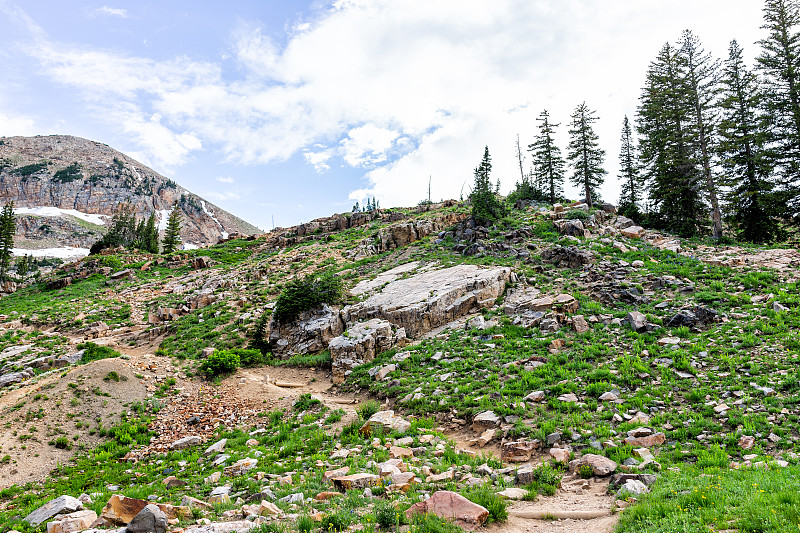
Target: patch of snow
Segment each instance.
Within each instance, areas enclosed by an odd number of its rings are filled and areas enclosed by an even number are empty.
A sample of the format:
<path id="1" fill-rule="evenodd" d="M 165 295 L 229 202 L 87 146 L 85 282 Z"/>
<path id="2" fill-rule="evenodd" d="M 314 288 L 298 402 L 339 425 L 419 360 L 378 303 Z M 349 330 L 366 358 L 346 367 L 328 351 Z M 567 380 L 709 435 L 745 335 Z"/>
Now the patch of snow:
<path id="1" fill-rule="evenodd" d="M 185 250 L 192 250 L 197 249 L 200 247 L 192 243 L 190 243 L 186 242 L 188 243 L 183 243 L 183 244 L 182 248 Z"/>
<path id="2" fill-rule="evenodd" d="M 157 211 L 159 219 L 158 220 L 158 231 L 161 232 L 166 231 L 168 219 L 169 215 L 171 211 L 170 209 L 161 210 Z"/>
<path id="3" fill-rule="evenodd" d="M 225 230 L 224 232 L 224 227 L 221 222 L 217 219 L 211 211 L 207 209 L 205 202 L 201 199 L 201 205 L 204 212 L 205 213 L 220 226 L 221 233 L 223 239 L 227 239 L 229 234 Z"/>
<path id="4" fill-rule="evenodd" d="M 107 220 L 112 217 L 105 215 L 84 213 L 76 210 L 68 209 L 63 209 L 55 207 L 19 207 L 14 209 L 15 215 L 33 215 L 49 217 L 59 217 L 65 215 L 69 215 L 93 224 L 100 225 L 105 225 Z"/>
<path id="5" fill-rule="evenodd" d="M 60 248 L 29 249 L 19 248 L 12 248 L 12 255 L 19 256 L 29 255 L 38 258 L 54 258 L 65 259 L 85 257 L 89 255 L 90 250 L 86 248 L 66 247 Z"/>

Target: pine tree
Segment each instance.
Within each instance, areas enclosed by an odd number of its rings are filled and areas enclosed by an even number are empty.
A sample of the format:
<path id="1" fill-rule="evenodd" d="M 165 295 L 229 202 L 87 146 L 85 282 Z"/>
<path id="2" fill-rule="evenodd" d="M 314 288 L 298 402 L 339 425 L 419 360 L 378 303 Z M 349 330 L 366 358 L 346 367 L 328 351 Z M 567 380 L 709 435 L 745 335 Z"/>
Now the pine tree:
<path id="1" fill-rule="evenodd" d="M 718 62 L 705 52 L 698 38 L 690 30 L 683 31 L 679 52 L 685 65 L 685 79 L 688 90 L 688 95 L 693 111 L 696 156 L 702 168 L 707 198 L 711 207 L 712 221 L 712 238 L 719 239 L 722 235 L 722 221 L 716 181 L 712 171 L 712 138 L 715 119 L 714 100 L 717 82 Z"/>
<path id="2" fill-rule="evenodd" d="M 162 244 L 163 253 L 168 254 L 177 250 L 181 242 L 180 234 L 181 226 L 181 214 L 177 203 L 173 208 L 169 215 L 165 232 Z"/>
<path id="3" fill-rule="evenodd" d="M 763 29 L 768 31 L 768 37 L 758 42 L 763 49 L 757 59 L 758 67 L 763 76 L 765 96 L 762 103 L 765 114 L 771 118 L 772 124 L 770 131 L 773 148 L 771 152 L 787 207 L 786 215 L 798 221 L 800 210 L 800 7 L 796 0 L 765 0 Z"/>
<path id="4" fill-rule="evenodd" d="M 595 199 L 599 199 L 597 189 L 603 182 L 603 176 L 608 172 L 602 167 L 605 156 L 605 151 L 601 149 L 598 143 L 598 137 L 592 126 L 598 119 L 595 115 L 595 111 L 590 110 L 585 102 L 577 107 L 571 117 L 572 121 L 569 129 L 570 139 L 568 147 L 567 159 L 574 170 L 571 180 L 572 184 L 583 189 L 586 202 L 591 209 Z"/>
<path id="5" fill-rule="evenodd" d="M 159 253 L 158 228 L 157 227 L 155 213 L 151 213 L 147 220 L 144 230 L 143 249 L 150 253 L 155 254 Z"/>
<path id="6" fill-rule="evenodd" d="M 474 171 L 474 183 L 470 198 L 472 205 L 472 214 L 477 223 L 481 225 L 488 225 L 505 215 L 503 206 L 497 198 L 492 189 L 490 178 L 492 166 L 488 146 L 486 146 L 483 157 L 480 164 Z"/>
<path id="7" fill-rule="evenodd" d="M 731 218 L 738 226 L 740 237 L 747 241 L 763 243 L 775 240 L 778 231 L 777 222 L 769 215 L 776 212 L 771 183 L 768 178 L 771 172 L 770 160 L 767 150 L 767 119 L 762 112 L 762 98 L 758 80 L 755 74 L 747 70 L 743 57 L 743 51 L 735 40 L 730 43 L 728 58 L 724 66 L 719 104 L 721 115 L 718 131 L 720 139 L 718 150 L 722 165 L 726 172 L 725 185 L 731 189 L 726 198 L 732 214 Z"/>
<path id="8" fill-rule="evenodd" d="M 92 254 L 98 253 L 103 249 L 117 247 L 129 247 L 135 245 L 137 238 L 136 219 L 134 207 L 130 203 L 126 202 L 118 206 L 112 217 L 109 229 L 105 235 L 91 247 L 90 252 Z"/>
<path id="9" fill-rule="evenodd" d="M 619 156 L 620 172 L 618 176 L 621 181 L 621 194 L 619 202 L 619 212 L 624 215 L 637 217 L 639 213 L 638 202 L 642 197 L 643 183 L 638 171 L 636 157 L 636 153 L 631 126 L 627 114 L 624 118 L 621 134 L 621 147 Z"/>
<path id="10" fill-rule="evenodd" d="M 695 157 L 694 107 L 691 100 L 691 89 L 686 81 L 684 60 L 675 48 L 668 43 L 663 46 L 656 59 L 650 64 L 637 111 L 637 128 L 640 138 L 640 160 L 644 174 L 650 184 L 650 197 L 656 210 L 654 220 L 659 226 L 686 237 L 695 235 L 702 226 L 704 208 L 700 193 L 703 186 L 703 174 Z"/>
<path id="11" fill-rule="evenodd" d="M 26 277 L 30 270 L 31 256 L 25 254 L 24 256 L 18 259 L 16 263 L 16 267 L 17 275 L 22 278 Z"/>
<path id="12" fill-rule="evenodd" d="M 14 238 L 16 227 L 13 210 L 14 206 L 13 200 L 4 206 L 0 215 L 0 280 L 7 280 L 12 257 L 12 250 L 14 243 Z"/>
<path id="13" fill-rule="evenodd" d="M 537 119 L 539 123 L 539 133 L 528 147 L 532 155 L 534 174 L 534 187 L 545 195 L 551 204 L 556 202 L 559 197 L 563 195 L 564 162 L 560 150 L 556 145 L 554 139 L 555 128 L 560 125 L 550 123 L 548 110 L 544 110 Z"/>

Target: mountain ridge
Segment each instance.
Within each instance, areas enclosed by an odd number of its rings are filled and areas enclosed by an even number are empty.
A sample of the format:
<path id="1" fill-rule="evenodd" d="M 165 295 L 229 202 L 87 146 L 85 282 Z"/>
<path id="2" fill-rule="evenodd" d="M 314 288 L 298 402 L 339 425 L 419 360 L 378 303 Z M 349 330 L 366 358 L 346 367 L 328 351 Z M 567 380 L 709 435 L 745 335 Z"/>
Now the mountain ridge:
<path id="1" fill-rule="evenodd" d="M 13 201 L 18 209 L 16 245 L 22 249 L 36 249 L 56 246 L 87 248 L 104 233 L 103 218 L 112 216 L 121 203 L 131 202 L 139 219 L 155 213 L 162 231 L 171 205 L 178 204 L 183 216 L 181 239 L 187 248 L 208 246 L 234 234 L 249 235 L 261 233 L 258 228 L 215 205 L 127 155 L 99 142 L 68 135 L 0 138 L 0 202 Z M 82 214 L 102 216 L 88 221 Z"/>

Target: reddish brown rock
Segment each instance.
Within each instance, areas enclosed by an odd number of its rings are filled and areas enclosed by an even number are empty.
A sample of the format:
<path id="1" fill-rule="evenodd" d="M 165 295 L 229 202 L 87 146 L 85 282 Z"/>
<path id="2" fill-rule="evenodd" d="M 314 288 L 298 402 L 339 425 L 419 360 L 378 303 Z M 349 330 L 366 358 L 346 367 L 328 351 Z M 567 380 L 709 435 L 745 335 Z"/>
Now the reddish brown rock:
<path id="1" fill-rule="evenodd" d="M 644 447 L 650 448 L 651 447 L 663 445 L 667 439 L 663 432 L 659 432 L 652 435 L 640 437 L 627 437 L 624 441 L 625 443 L 637 448 Z"/>
<path id="2" fill-rule="evenodd" d="M 597 476 L 606 476 L 612 474 L 618 466 L 616 462 L 603 456 L 592 454 L 587 454 L 580 458 L 569 462 L 569 472 L 576 472 L 581 466 L 588 465 L 592 468 L 593 474 Z"/>
<path id="3" fill-rule="evenodd" d="M 451 520 L 457 525 L 467 530 L 473 530 L 482 525 L 490 515 L 487 509 L 454 492 L 448 491 L 437 491 L 426 501 L 415 503 L 405 512 L 408 519 L 417 514 L 433 514 L 441 518 Z"/>
<path id="4" fill-rule="evenodd" d="M 541 443 L 537 440 L 530 441 L 524 440 L 526 441 L 517 441 L 505 443 L 501 447 L 501 460 L 507 462 L 525 462 L 530 461 L 533 451 L 539 448 Z"/>
<path id="5" fill-rule="evenodd" d="M 316 495 L 315 499 L 319 501 L 324 501 L 338 497 L 342 496 L 341 492 L 325 491 Z"/>

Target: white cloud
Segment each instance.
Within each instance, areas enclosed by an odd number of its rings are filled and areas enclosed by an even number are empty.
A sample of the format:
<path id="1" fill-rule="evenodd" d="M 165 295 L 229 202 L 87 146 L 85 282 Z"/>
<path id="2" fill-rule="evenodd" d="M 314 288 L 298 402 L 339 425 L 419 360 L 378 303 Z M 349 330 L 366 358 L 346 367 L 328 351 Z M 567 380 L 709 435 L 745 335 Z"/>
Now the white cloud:
<path id="1" fill-rule="evenodd" d="M 215 180 L 221 183 L 230 184 L 234 183 L 234 179 L 231 177 L 226 177 L 218 176 Z"/>
<path id="2" fill-rule="evenodd" d="M 399 137 L 398 133 L 389 129 L 378 127 L 373 124 L 369 124 L 354 128 L 349 131 L 346 138 L 341 141 L 343 152 L 343 160 L 353 167 L 364 166 L 371 166 L 387 160 L 387 152 L 394 146 L 394 142 Z"/>
<path id="3" fill-rule="evenodd" d="M 129 18 L 127 10 L 119 8 L 115 8 L 107 6 L 103 6 L 92 11 L 90 15 L 93 17 L 110 17 Z"/>
<path id="4" fill-rule="evenodd" d="M 30 136 L 40 133 L 33 118 L 23 116 L 7 114 L 0 110 L 0 136 Z"/>
<path id="5" fill-rule="evenodd" d="M 434 198 L 458 196 L 465 182 L 469 186 L 485 145 L 489 145 L 494 164 L 493 179 L 500 178 L 507 191 L 520 176 L 513 150 L 516 133 L 526 145 L 536 132 L 536 116 L 546 107 L 559 127 L 558 144 L 565 147 L 568 116 L 582 100 L 599 113 L 598 133 L 607 152 L 607 198 L 614 201 L 619 132 L 624 113 L 633 117 L 646 68 L 664 42 L 677 40 L 687 22 L 716 56 L 724 57 L 729 40 L 736 37 L 753 56 L 761 19 L 760 2 L 740 3 L 734 10 L 726 0 L 654 2 L 619 0 L 566 0 L 557 3 L 525 0 L 405 0 L 339 0 L 313 17 L 292 26 L 282 47 L 251 22 L 234 29 L 232 57 L 219 64 L 180 56 L 166 61 L 53 42 L 20 9 L 9 10 L 34 36 L 29 51 L 53 80 L 81 90 L 94 110 L 134 136 L 147 159 L 168 166 L 178 165 L 201 147 L 216 147 L 230 160 L 245 164 L 281 162 L 299 153 L 320 173 L 338 164 L 366 169 L 366 186 L 350 196 L 377 195 L 383 205 L 413 204 L 427 194 L 428 176 L 432 176 Z"/>
<path id="6" fill-rule="evenodd" d="M 330 169 L 329 161 L 334 155 L 333 150 L 327 149 L 319 149 L 323 148 L 318 145 L 316 151 L 310 150 L 304 150 L 304 158 L 307 163 L 313 166 L 318 173 L 323 173 Z"/>

